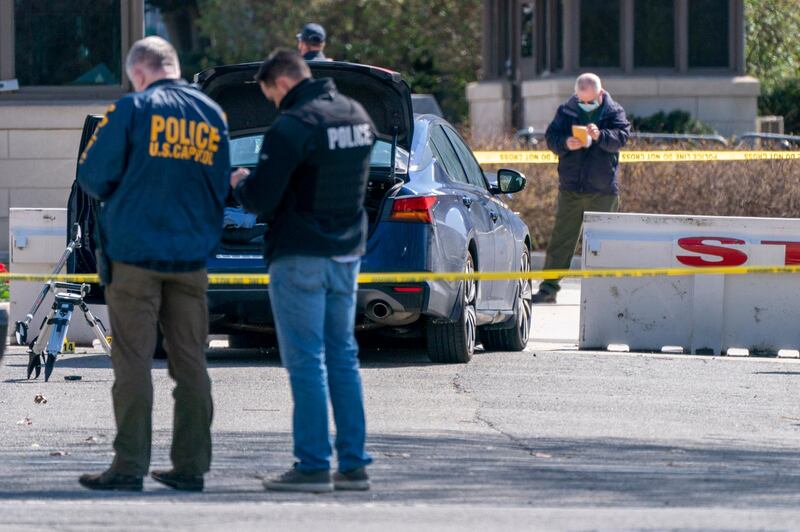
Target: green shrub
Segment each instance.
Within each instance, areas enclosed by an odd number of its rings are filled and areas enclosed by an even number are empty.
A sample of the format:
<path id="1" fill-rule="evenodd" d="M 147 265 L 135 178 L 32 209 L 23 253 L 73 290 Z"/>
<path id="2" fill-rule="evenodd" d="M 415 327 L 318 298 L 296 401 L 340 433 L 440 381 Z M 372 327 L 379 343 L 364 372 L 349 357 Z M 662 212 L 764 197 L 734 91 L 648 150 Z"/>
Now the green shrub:
<path id="1" fill-rule="evenodd" d="M 800 133 L 800 78 L 790 78 L 775 82 L 772 86 L 763 88 L 762 93 L 758 100 L 759 115 L 778 115 L 784 117 L 784 129 L 787 134 L 796 133 Z"/>
<path id="2" fill-rule="evenodd" d="M 633 130 L 638 131 L 652 133 L 701 134 L 712 134 L 716 131 L 710 126 L 692 117 L 690 113 L 682 110 L 674 110 L 668 113 L 661 111 L 646 117 L 641 117 L 634 115 L 629 115 L 628 117 L 632 124 Z"/>

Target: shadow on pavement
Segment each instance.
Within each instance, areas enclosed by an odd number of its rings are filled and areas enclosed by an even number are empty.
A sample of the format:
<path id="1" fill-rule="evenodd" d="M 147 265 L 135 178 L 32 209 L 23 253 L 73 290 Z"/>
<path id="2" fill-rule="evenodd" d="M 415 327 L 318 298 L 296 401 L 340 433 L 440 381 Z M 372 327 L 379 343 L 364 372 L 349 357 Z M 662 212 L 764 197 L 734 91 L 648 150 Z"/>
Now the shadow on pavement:
<path id="1" fill-rule="evenodd" d="M 368 493 L 337 493 L 328 497 L 337 502 L 379 502 L 553 507 L 610 505 L 626 507 L 796 507 L 800 502 L 800 456 L 795 449 L 761 448 L 709 445 L 672 447 L 636 440 L 536 439 L 526 449 L 500 435 L 449 432 L 436 435 L 394 434 L 373 434 L 368 446 L 376 461 L 371 468 L 374 489 Z M 148 480 L 143 495 L 96 493 L 81 489 L 75 480 L 82 473 L 103 470 L 110 461 L 111 437 L 90 445 L 81 440 L 59 447 L 70 455 L 53 457 L 49 453 L 60 448 L 20 449 L 0 447 L 0 500 L 43 498 L 50 500 L 131 499 L 206 500 L 210 502 L 282 501 L 323 501 L 319 496 L 267 493 L 261 489 L 260 478 L 282 472 L 291 464 L 291 439 L 289 433 L 227 432 L 215 434 L 214 462 L 204 494 L 176 493 Z M 167 465 L 169 434 L 160 430 L 155 439 L 153 467 Z M 53 434 L 49 441 L 58 441 L 65 436 Z M 72 432 L 79 438 L 85 431 Z"/>
<path id="2" fill-rule="evenodd" d="M 428 366 L 433 365 L 424 349 L 402 346 L 398 346 L 368 346 L 361 349 L 359 355 L 361 366 L 367 368 Z M 207 351 L 208 367 L 243 367 L 248 366 L 281 367 L 279 352 L 275 349 L 256 349 L 212 348 Z M 56 363 L 56 369 L 94 369 L 111 368 L 111 360 L 107 355 L 94 353 L 61 354 Z M 26 381 L 25 374 L 28 358 L 26 354 L 16 354 L 6 358 L 3 365 L 11 372 L 18 372 L 19 377 L 13 377 L 5 380 L 4 383 L 16 383 Z M 166 369 L 166 360 L 154 359 L 153 369 Z M 478 351 L 475 356 L 481 356 L 482 352 Z"/>

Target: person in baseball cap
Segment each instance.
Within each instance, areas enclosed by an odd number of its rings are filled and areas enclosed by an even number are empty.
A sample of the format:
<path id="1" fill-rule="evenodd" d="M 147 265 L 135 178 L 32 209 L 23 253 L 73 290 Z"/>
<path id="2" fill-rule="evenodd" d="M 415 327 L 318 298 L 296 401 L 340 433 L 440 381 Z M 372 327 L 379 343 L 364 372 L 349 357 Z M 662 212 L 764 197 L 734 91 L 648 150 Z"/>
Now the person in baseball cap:
<path id="1" fill-rule="evenodd" d="M 306 61 L 322 61 L 329 60 L 323 53 L 326 40 L 326 34 L 325 30 L 320 24 L 314 23 L 307 23 L 296 36 L 298 41 L 297 48 L 300 53 Z"/>

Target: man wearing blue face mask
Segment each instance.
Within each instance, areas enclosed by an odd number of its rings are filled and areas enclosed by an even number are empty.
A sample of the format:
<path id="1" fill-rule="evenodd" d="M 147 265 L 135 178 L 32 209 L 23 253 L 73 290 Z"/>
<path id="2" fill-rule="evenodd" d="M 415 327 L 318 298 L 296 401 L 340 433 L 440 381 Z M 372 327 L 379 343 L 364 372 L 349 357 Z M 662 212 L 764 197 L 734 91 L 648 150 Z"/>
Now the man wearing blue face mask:
<path id="1" fill-rule="evenodd" d="M 547 147 L 559 156 L 558 172 L 559 176 L 559 189 L 555 225 L 549 241 L 544 269 L 569 269 L 580 234 L 584 212 L 614 212 L 618 210 L 618 186 L 617 182 L 619 151 L 626 143 L 630 134 L 630 126 L 624 110 L 602 87 L 600 78 L 596 74 L 587 73 L 578 77 L 575 84 L 575 95 L 559 107 L 553 120 L 546 130 Z M 542 283 L 533 298 L 533 303 L 555 303 L 556 295 L 560 288 L 559 280 L 549 280 Z"/>

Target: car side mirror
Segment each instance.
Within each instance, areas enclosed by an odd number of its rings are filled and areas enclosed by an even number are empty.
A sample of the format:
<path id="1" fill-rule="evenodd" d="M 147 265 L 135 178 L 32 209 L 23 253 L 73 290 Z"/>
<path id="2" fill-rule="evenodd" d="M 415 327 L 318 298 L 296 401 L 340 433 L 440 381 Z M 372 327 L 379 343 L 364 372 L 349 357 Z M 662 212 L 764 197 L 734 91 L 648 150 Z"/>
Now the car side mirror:
<path id="1" fill-rule="evenodd" d="M 521 191 L 525 188 L 527 181 L 526 177 L 520 172 L 509 169 L 501 169 L 497 171 L 496 178 L 496 185 L 492 186 L 492 192 L 496 194 L 513 194 Z"/>

